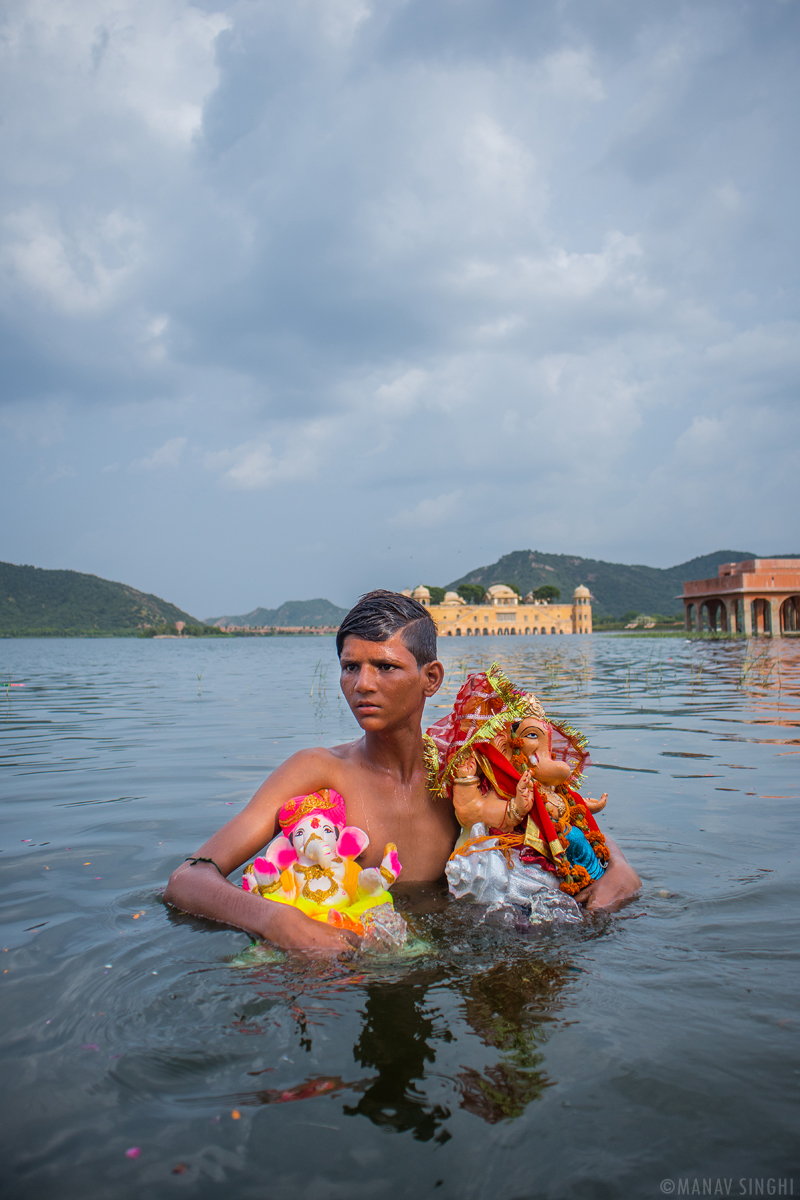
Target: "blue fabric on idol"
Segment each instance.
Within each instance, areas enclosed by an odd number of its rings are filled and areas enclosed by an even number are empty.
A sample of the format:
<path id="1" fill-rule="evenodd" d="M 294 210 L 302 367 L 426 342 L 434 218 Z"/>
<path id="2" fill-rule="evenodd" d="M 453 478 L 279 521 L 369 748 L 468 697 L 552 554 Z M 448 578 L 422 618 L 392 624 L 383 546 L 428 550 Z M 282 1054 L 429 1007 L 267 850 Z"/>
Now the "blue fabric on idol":
<path id="1" fill-rule="evenodd" d="M 598 859 L 583 831 L 572 825 L 567 836 L 566 854 L 570 862 L 584 867 L 594 881 L 601 878 L 605 869 Z"/>

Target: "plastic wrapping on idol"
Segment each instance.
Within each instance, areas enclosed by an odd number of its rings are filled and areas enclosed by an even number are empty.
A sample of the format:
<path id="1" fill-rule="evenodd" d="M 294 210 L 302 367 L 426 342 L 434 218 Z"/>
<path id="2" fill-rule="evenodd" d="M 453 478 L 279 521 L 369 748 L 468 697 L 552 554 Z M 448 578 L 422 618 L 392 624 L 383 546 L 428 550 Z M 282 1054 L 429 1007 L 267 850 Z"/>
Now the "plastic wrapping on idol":
<path id="1" fill-rule="evenodd" d="M 374 953 L 386 953 L 400 949 L 406 944 L 408 930 L 404 918 L 388 903 L 371 908 L 363 914 L 361 920 L 364 930 L 360 949 Z"/>
<path id="2" fill-rule="evenodd" d="M 511 906 L 527 909 L 531 914 L 531 923 L 542 923 L 550 921 L 575 921 L 581 919 L 581 910 L 577 902 L 560 890 L 558 876 L 535 865 L 520 862 L 518 856 L 511 867 L 499 844 L 499 837 L 492 838 L 483 824 L 478 823 L 469 830 L 469 840 L 486 838 L 486 842 L 480 852 L 466 855 L 455 855 L 446 865 L 446 875 L 451 893 L 456 899 L 487 906 L 489 912 Z"/>

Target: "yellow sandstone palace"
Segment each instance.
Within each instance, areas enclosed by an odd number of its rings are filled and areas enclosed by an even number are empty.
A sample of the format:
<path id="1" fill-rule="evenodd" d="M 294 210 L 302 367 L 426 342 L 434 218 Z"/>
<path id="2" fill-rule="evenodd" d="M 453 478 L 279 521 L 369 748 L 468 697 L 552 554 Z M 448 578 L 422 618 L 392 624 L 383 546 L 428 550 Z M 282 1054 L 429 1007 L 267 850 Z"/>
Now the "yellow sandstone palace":
<path id="1" fill-rule="evenodd" d="M 591 594 L 585 586 L 575 588 L 572 605 L 535 600 L 530 593 L 522 602 L 510 586 L 495 584 L 487 589 L 483 604 L 469 604 L 453 591 L 447 592 L 442 604 L 432 604 L 429 588 L 421 585 L 413 589 L 404 589 L 403 594 L 413 597 L 430 610 L 440 636 L 483 636 L 549 634 L 588 634 L 592 632 Z"/>

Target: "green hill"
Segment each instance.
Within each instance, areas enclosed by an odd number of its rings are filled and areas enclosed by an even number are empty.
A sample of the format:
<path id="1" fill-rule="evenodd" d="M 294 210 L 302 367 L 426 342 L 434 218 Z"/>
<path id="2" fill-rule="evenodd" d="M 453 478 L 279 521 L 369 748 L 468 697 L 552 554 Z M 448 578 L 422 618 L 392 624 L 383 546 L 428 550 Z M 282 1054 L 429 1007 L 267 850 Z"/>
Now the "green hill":
<path id="1" fill-rule="evenodd" d="M 0 636 L 73 635 L 86 634 L 92 635 L 132 633 L 145 627 L 183 621 L 189 624 L 198 624 L 195 618 L 156 596 L 143 593 L 130 586 L 70 570 L 51 570 L 0 562 Z"/>
<path id="2" fill-rule="evenodd" d="M 338 626 L 349 610 L 335 605 L 326 599 L 318 598 L 304 601 L 286 601 L 278 609 L 257 608 L 246 614 L 208 618 L 205 624 L 261 627 L 290 626 Z"/>
<path id="3" fill-rule="evenodd" d="M 749 551 L 721 550 L 669 568 L 660 569 L 642 565 L 626 565 L 578 557 L 525 550 L 512 552 L 493 564 L 475 569 L 446 586 L 452 590 L 461 584 L 474 583 L 487 587 L 494 583 L 516 584 L 523 595 L 545 584 L 552 584 L 560 589 L 562 602 L 571 600 L 574 589 L 581 583 L 589 588 L 593 597 L 593 609 L 597 616 L 620 616 L 631 611 L 669 615 L 682 612 L 681 596 L 683 581 L 715 577 L 720 563 L 760 557 Z"/>

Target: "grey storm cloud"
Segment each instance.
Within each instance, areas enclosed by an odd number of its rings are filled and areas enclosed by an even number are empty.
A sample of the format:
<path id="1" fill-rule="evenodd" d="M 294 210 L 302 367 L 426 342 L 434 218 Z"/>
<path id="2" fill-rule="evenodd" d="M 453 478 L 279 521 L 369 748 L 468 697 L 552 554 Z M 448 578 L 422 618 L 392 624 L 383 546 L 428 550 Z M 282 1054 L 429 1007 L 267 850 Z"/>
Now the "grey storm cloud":
<path id="1" fill-rule="evenodd" d="M 665 565 L 728 544 L 752 545 L 764 553 L 796 550 L 798 411 L 796 64 L 799 6 L 787 0 L 713 0 L 671 5 L 643 0 L 423 0 L 318 0 L 190 4 L 182 0 L 22 0 L 7 9 L 2 34 L 0 289 L 4 509 L 16 516 L 4 529 L 0 558 L 95 571 L 162 594 L 201 616 L 320 593 L 344 603 L 369 586 L 442 582 L 512 549 L 529 547 Z"/>

